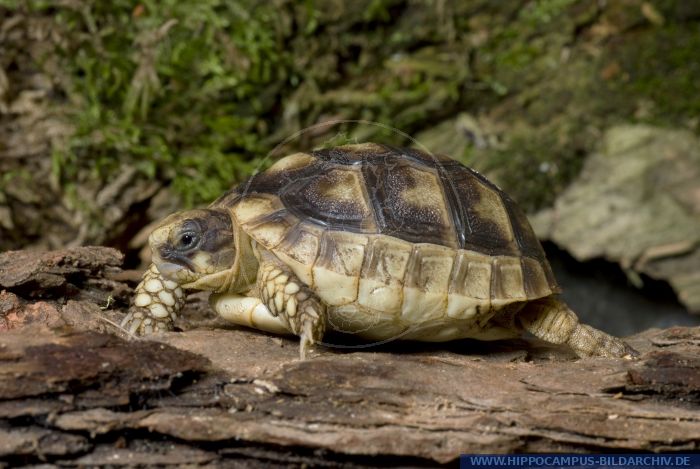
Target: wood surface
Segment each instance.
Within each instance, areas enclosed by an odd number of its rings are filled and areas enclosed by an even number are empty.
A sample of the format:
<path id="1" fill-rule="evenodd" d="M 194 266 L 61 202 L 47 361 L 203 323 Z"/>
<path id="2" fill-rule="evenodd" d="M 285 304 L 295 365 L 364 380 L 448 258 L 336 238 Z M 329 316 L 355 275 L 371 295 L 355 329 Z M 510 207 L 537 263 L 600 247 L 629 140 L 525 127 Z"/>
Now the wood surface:
<path id="1" fill-rule="evenodd" d="M 532 339 L 486 343 L 465 340 L 447 344 L 391 343 L 369 348 L 349 337 L 329 336 L 326 341 L 336 346 L 316 347 L 308 360 L 299 361 L 297 340 L 226 325 L 209 311 L 204 294 L 193 295 L 186 304 L 187 317 L 178 322 L 179 331 L 145 339 L 126 338 L 115 326 L 126 310 L 129 294 L 139 275 L 118 269 L 122 256 L 112 249 L 95 247 L 41 253 L 18 251 L 0 255 L 0 465 L 49 463 L 61 465 L 226 465 L 286 467 L 304 466 L 349 467 L 398 465 L 429 466 L 454 463 L 460 453 L 554 451 L 581 452 L 643 451 L 692 451 L 700 449 L 700 327 L 650 330 L 628 339 L 642 354 L 641 359 L 577 359 L 569 352 Z"/>

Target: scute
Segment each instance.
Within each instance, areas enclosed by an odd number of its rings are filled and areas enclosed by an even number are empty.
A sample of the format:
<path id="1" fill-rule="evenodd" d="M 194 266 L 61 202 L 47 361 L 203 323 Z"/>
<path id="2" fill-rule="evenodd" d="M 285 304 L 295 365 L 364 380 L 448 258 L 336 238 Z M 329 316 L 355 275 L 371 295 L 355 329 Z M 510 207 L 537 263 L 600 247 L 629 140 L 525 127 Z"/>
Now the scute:
<path id="1" fill-rule="evenodd" d="M 438 171 L 433 168 L 416 165 L 408 160 L 398 160 L 394 159 L 383 164 L 366 164 L 361 168 L 370 193 L 379 232 L 386 235 L 393 236 L 411 242 L 427 242 L 454 248 L 459 247 L 459 243 L 448 204 L 444 195 L 442 182 Z"/>
<path id="2" fill-rule="evenodd" d="M 494 258 L 492 263 L 493 269 L 491 291 L 492 301 L 496 300 L 506 300 L 510 302 L 523 301 L 527 299 L 524 286 L 522 266 L 518 257 L 512 257 L 499 256 Z"/>
<path id="3" fill-rule="evenodd" d="M 280 259 L 291 268 L 294 273 L 298 276 L 300 280 L 310 287 L 314 287 L 313 269 L 318 253 L 322 235 L 322 231 L 316 226 L 307 222 L 302 222 L 297 225 L 289 229 L 285 237 L 273 250 Z"/>
<path id="4" fill-rule="evenodd" d="M 401 315 L 402 319 L 411 323 L 419 323 L 438 319 L 445 315 L 448 302 L 448 292 L 455 254 L 455 250 L 438 245 L 419 243 L 415 245 L 410 258 L 405 281 L 404 298 Z"/>
<path id="5" fill-rule="evenodd" d="M 361 173 L 357 170 L 341 167 L 330 167 L 326 172 L 319 174 L 312 178 L 302 179 L 286 188 L 280 195 L 282 202 L 299 216 L 312 221 L 320 225 L 340 230 L 351 230 L 363 232 L 372 232 L 376 231 L 374 215 L 369 203 Z"/>
<path id="6" fill-rule="evenodd" d="M 279 160 L 270 167 L 267 171 L 270 174 L 275 174 L 282 173 L 305 167 L 312 163 L 314 159 L 313 156 L 306 153 L 295 153 Z"/>
<path id="7" fill-rule="evenodd" d="M 486 305 L 491 297 L 492 257 L 477 252 L 465 250 L 460 250 L 456 257 L 452 274 L 451 283 L 449 289 L 450 294 L 455 294 L 483 301 Z"/>
<path id="8" fill-rule="evenodd" d="M 368 244 L 362 270 L 360 276 L 358 302 L 361 306 L 386 313 L 397 313 L 401 311 L 403 295 L 404 281 L 408 264 L 412 251 L 412 244 L 389 236 L 373 236 Z"/>
<path id="9" fill-rule="evenodd" d="M 320 251 L 316 262 L 313 268 L 313 274 L 314 282 L 321 297 L 328 305 L 337 306 L 351 303 L 357 300 L 359 285 L 359 279 L 365 255 L 365 250 L 369 239 L 365 235 L 353 233 L 327 230 L 322 234 Z"/>

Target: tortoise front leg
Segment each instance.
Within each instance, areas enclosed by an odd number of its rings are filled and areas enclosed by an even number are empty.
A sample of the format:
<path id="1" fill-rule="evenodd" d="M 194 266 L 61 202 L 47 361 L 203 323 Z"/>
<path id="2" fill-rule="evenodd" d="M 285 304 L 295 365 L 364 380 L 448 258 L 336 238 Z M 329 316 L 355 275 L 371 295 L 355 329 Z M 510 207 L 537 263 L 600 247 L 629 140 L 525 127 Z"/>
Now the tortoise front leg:
<path id="1" fill-rule="evenodd" d="M 156 332 L 172 330 L 174 321 L 185 302 L 185 295 L 183 289 L 175 282 L 164 278 L 153 263 L 144 274 L 142 280 L 135 289 L 134 302 L 120 325 L 131 334 L 146 335 Z"/>
<path id="2" fill-rule="evenodd" d="M 289 330 L 300 337 L 300 359 L 305 358 L 307 348 L 322 339 L 326 329 L 326 306 L 315 293 L 302 282 L 298 278 L 289 267 L 281 262 L 275 256 L 265 251 L 261 256 L 256 288 L 259 297 L 273 316 L 280 316 L 287 325 Z"/>
<path id="3" fill-rule="evenodd" d="M 569 345 L 578 356 L 583 357 L 593 356 L 612 357 L 638 357 L 638 352 L 620 339 L 580 322 L 576 314 L 563 302 L 554 298 L 545 298 L 529 303 L 519 312 L 517 317 L 523 327 L 537 337 L 548 342 Z"/>
<path id="4" fill-rule="evenodd" d="M 261 330 L 278 334 L 290 334 L 285 321 L 279 316 L 274 316 L 259 297 L 243 296 L 232 293 L 215 293 L 210 296 L 209 301 L 210 305 L 222 318 L 235 324 L 241 325 Z"/>

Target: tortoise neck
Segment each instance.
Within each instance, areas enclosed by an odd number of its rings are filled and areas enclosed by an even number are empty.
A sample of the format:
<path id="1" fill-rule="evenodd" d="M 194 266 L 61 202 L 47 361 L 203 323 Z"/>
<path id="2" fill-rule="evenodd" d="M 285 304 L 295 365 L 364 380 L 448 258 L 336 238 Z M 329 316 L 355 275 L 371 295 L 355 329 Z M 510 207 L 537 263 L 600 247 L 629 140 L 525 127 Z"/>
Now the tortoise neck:
<path id="1" fill-rule="evenodd" d="M 254 253 L 254 249 L 252 245 L 252 240 L 240 227 L 236 221 L 232 218 L 234 250 L 236 254 L 234 263 L 229 270 L 226 281 L 224 281 L 218 292 L 225 292 L 238 293 L 246 291 L 253 287 L 256 281 L 258 267 L 259 263 Z"/>

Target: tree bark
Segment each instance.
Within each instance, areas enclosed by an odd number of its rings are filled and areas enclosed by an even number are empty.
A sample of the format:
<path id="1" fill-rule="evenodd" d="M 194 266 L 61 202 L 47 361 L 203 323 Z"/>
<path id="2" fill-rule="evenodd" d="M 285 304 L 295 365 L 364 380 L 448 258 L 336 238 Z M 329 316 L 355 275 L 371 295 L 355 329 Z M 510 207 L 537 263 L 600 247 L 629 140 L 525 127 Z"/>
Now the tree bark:
<path id="1" fill-rule="evenodd" d="M 187 304 L 188 317 L 178 324 L 181 330 L 146 339 L 120 337 L 114 326 L 125 311 L 132 276 L 115 268 L 118 261 L 104 248 L 82 248 L 48 253 L 11 252 L 0 255 L 0 317 L 4 331 L 0 336 L 0 462 L 11 464 L 41 463 L 93 465 L 142 464 L 146 465 L 227 464 L 283 466 L 312 465 L 354 467 L 393 464 L 416 466 L 452 463 L 461 453 L 545 451 L 605 452 L 610 451 L 692 451 L 700 448 L 700 327 L 651 330 L 628 339 L 642 354 L 641 360 L 575 358 L 570 352 L 532 340 L 496 342 L 459 341 L 447 344 L 394 343 L 368 348 L 317 347 L 308 360 L 298 361 L 297 341 L 223 324 L 208 311 L 204 295 L 194 295 Z M 362 344 L 334 335 L 327 341 L 347 346 Z M 49 284 L 36 283 L 48 274 Z"/>

